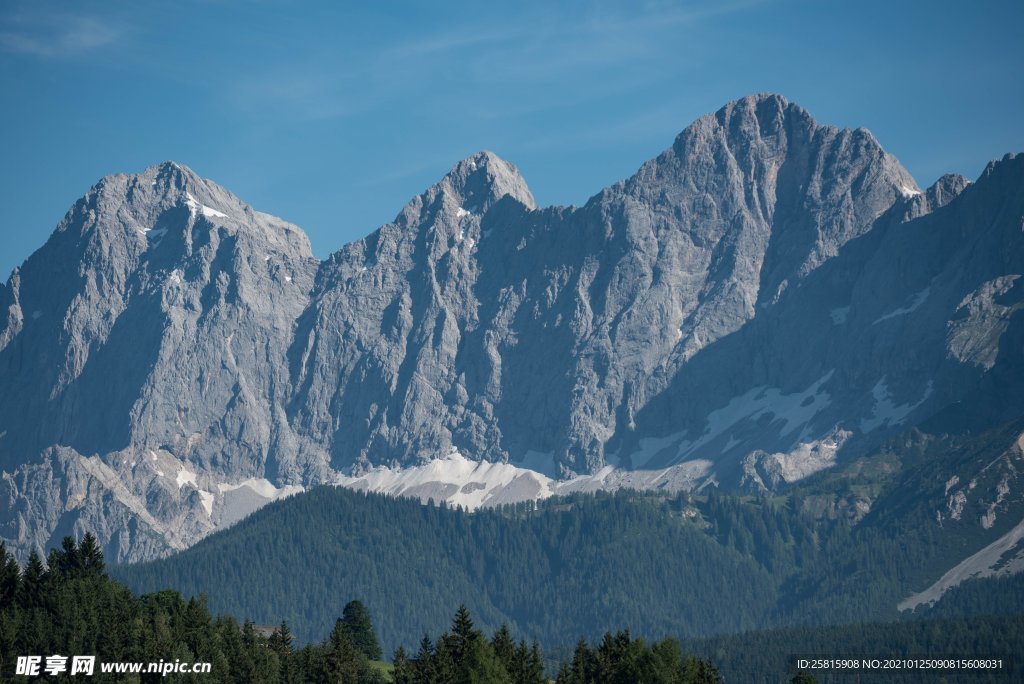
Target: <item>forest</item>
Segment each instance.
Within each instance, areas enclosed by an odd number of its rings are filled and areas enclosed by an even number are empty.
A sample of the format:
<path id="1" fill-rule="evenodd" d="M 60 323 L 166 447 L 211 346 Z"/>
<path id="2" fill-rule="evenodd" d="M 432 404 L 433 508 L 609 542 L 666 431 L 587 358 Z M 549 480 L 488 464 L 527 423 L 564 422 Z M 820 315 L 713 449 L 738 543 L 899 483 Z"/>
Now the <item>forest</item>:
<path id="1" fill-rule="evenodd" d="M 165 681 L 267 684 L 310 682 L 429 684 L 487 683 L 494 684 L 542 684 L 548 681 L 544 656 L 538 642 L 515 641 L 505 625 L 488 638 L 475 626 L 469 610 L 459 605 L 449 629 L 433 639 L 425 634 L 411 656 L 399 645 L 390 662 L 384 662 L 369 610 L 357 598 L 347 602 L 326 638 L 299 645 L 285 620 L 269 630 L 248 620 L 240 623 L 232 616 L 212 616 L 204 597 L 185 599 L 173 589 L 137 596 L 109 576 L 94 536 L 87 533 L 79 544 L 69 536 L 43 560 L 34 552 L 23 570 L 0 541 L 0 677 L 5 681 L 45 682 L 77 680 L 66 667 L 51 665 L 51 659 L 94 655 L 96 663 L 91 682 Z M 622 631 L 606 635 L 594 649 L 581 642 L 574 660 L 558 667 L 557 681 L 571 683 L 648 681 L 681 684 L 712 684 L 722 681 L 712 662 L 684 655 L 673 638 L 649 644 Z M 103 671 L 103 663 L 210 663 L 209 673 L 145 672 L 130 675 Z M 31 675 L 18 672 L 18 660 L 41 655 L 42 661 Z"/>
<path id="2" fill-rule="evenodd" d="M 925 505 L 895 517 L 881 504 L 856 525 L 843 516 L 823 517 L 814 514 L 817 493 L 803 489 L 774 497 L 682 493 L 672 496 L 627 491 L 591 494 L 467 513 L 457 509 L 327 487 L 267 506 L 232 528 L 166 560 L 112 569 L 116 576 L 140 593 L 172 587 L 187 595 L 208 594 L 212 609 L 270 624 L 286 619 L 302 641 L 329 631 L 343 602 L 335 597 L 359 596 L 374 614 L 382 644 L 387 651 L 412 642 L 448 619 L 452 607 L 464 603 L 486 631 L 503 625 L 553 648 L 570 648 L 581 636 L 593 641 L 622 628 L 649 640 L 668 635 L 682 639 L 791 626 L 850 624 L 927 617 L 1020 612 L 1021 600 L 1010 598 L 997 580 L 981 580 L 958 587 L 934 607 L 911 615 L 898 613 L 895 605 L 912 591 L 922 589 L 942 568 L 941 562 L 962 539 L 949 532 L 940 536 L 927 522 Z"/>

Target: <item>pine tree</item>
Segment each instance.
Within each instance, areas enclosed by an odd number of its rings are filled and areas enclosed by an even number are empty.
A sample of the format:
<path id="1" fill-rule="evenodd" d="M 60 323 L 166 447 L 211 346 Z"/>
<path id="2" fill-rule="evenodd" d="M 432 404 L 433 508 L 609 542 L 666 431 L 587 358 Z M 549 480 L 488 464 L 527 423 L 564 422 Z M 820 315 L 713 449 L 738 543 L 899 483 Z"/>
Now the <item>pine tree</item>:
<path id="1" fill-rule="evenodd" d="M 514 672 L 515 652 L 515 643 L 512 638 L 511 634 L 507 625 L 503 623 L 492 639 L 491 644 L 496 656 L 510 674 Z"/>
<path id="2" fill-rule="evenodd" d="M 577 643 L 573 656 L 572 661 L 560 670 L 558 678 L 558 684 L 587 684 L 593 681 L 596 675 L 596 663 L 594 654 L 584 638 Z"/>
<path id="3" fill-rule="evenodd" d="M 481 634 L 475 633 L 465 645 L 462 661 L 458 668 L 458 675 L 456 680 L 457 684 L 512 684 L 512 680 L 502 664 L 495 655 L 493 650 Z"/>
<path id="4" fill-rule="evenodd" d="M 89 574 L 98 575 L 103 575 L 105 572 L 104 561 L 96 538 L 91 532 L 87 532 L 84 536 L 78 548 L 78 555 L 82 569 Z"/>
<path id="5" fill-rule="evenodd" d="M 17 593 L 21 575 L 19 566 L 13 554 L 9 553 L 4 542 L 0 540 L 0 609 L 5 609 L 14 604 Z"/>
<path id="6" fill-rule="evenodd" d="M 414 664 L 409 660 L 403 646 L 399 646 L 395 651 L 392 658 L 393 667 L 392 672 L 392 679 L 395 684 L 414 684 L 415 680 L 414 676 L 415 672 Z"/>
<path id="7" fill-rule="evenodd" d="M 454 682 L 458 671 L 458 665 L 454 657 L 452 647 L 453 637 L 446 633 L 438 639 L 432 661 L 433 670 L 432 675 L 433 679 L 429 680 L 430 684 L 450 684 Z"/>
<path id="8" fill-rule="evenodd" d="M 462 665 L 468 646 L 475 635 L 474 625 L 468 610 L 464 604 L 459 606 L 452 623 L 451 646 L 451 653 L 456 666 Z"/>
<path id="9" fill-rule="evenodd" d="M 282 660 L 291 655 L 293 642 L 294 640 L 286 621 L 282 620 L 280 624 L 271 634 L 268 641 L 269 646 Z"/>
<path id="10" fill-rule="evenodd" d="M 342 618 L 354 646 L 370 660 L 380 660 L 382 653 L 373 628 L 370 613 L 363 603 L 357 600 L 352 600 L 343 609 Z"/>
<path id="11" fill-rule="evenodd" d="M 327 672 L 327 681 L 342 683 L 357 682 L 360 675 L 366 670 L 365 657 L 354 645 L 344 622 L 339 617 L 325 645 L 327 652 L 326 662 Z"/>
<path id="12" fill-rule="evenodd" d="M 535 639 L 532 643 L 527 657 L 524 664 L 522 675 L 515 684 L 543 684 L 546 680 L 544 673 L 544 664 L 543 655 L 538 641 Z"/>
<path id="13" fill-rule="evenodd" d="M 33 549 L 30 554 L 24 570 L 19 593 L 20 597 L 19 602 L 22 607 L 27 608 L 40 605 L 42 601 L 42 589 L 47 575 L 47 571 L 35 549 Z"/>
<path id="14" fill-rule="evenodd" d="M 425 634 L 421 640 L 419 649 L 413 661 L 413 682 L 416 684 L 433 684 L 437 679 L 437 664 L 435 660 L 435 650 L 429 635 Z"/>

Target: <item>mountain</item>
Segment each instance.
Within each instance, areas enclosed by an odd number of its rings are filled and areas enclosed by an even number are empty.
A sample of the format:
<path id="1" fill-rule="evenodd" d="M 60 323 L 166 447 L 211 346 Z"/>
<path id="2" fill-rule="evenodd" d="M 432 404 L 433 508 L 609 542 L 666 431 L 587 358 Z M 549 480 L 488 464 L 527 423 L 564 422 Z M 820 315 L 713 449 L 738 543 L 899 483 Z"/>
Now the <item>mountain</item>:
<path id="1" fill-rule="evenodd" d="M 486 151 L 472 156 L 403 208 L 395 220 L 318 263 L 299 228 L 253 210 L 229 192 L 174 163 L 104 179 L 72 207 L 48 242 L 0 285 L 0 501 L 0 536 L 21 555 L 93 529 L 112 560 L 149 559 L 189 545 L 273 499 L 327 482 L 476 505 L 627 485 L 675 491 L 715 484 L 769 492 L 871 452 L 893 435 L 916 425 L 929 434 L 978 434 L 1021 416 L 1021 273 L 1024 159 L 1010 155 L 990 165 L 976 183 L 948 175 L 924 191 L 868 131 L 819 125 L 805 110 L 774 94 L 740 99 L 688 126 L 664 153 L 579 207 L 538 208 L 516 167 Z"/>
<path id="2" fill-rule="evenodd" d="M 348 600 L 357 599 L 369 606 L 385 651 L 414 642 L 455 603 L 464 603 L 488 630 L 506 622 L 518 638 L 539 639 L 546 649 L 575 644 L 581 636 L 593 641 L 613 624 L 645 638 L 668 634 L 679 638 L 738 633 L 754 629 L 989 614 L 1021 615 L 1024 575 L 1012 575 L 1024 548 L 1019 531 L 1024 505 L 1020 492 L 1024 455 L 1019 446 L 1006 453 L 998 445 L 1024 428 L 1021 420 L 973 438 L 937 440 L 912 430 L 867 456 L 810 477 L 783 495 L 765 497 L 721 495 L 714 486 L 701 493 L 586 492 L 535 503 L 508 504 L 474 512 L 324 486 L 268 505 L 231 528 L 213 534 L 187 550 L 164 559 L 111 569 L 136 592 L 155 592 L 173 586 L 187 595 L 209 595 L 211 609 L 270 625 L 285 620 L 301 641 L 329 629 Z M 958 586 L 945 586 L 949 559 L 971 554 L 977 560 L 967 572 L 978 576 Z M 1001 482 L 1012 492 L 997 502 L 982 499 Z M 963 483 L 934 477 L 952 469 L 969 476 Z M 874 502 L 868 512 L 855 507 L 868 491 Z M 983 526 L 975 515 L 997 510 Z"/>

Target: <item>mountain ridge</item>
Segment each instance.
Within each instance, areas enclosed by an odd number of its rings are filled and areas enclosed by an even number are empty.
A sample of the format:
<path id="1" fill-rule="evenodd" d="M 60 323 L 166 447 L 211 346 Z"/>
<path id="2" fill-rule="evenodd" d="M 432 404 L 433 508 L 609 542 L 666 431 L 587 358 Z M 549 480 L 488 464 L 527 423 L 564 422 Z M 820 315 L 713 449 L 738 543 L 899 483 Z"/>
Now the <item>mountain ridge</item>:
<path id="1" fill-rule="evenodd" d="M 68 533 L 95 529 L 112 559 L 144 559 L 186 546 L 274 497 L 345 477 L 356 481 L 378 468 L 420 467 L 455 451 L 476 460 L 532 466 L 560 478 L 595 477 L 606 468 L 672 470 L 667 479 L 680 489 L 715 482 L 762 491 L 780 487 L 869 449 L 891 430 L 925 420 L 971 395 L 978 417 L 1011 395 L 993 377 L 1016 386 L 1017 264 L 1012 251 L 980 237 L 974 253 L 959 247 L 960 226 L 982 222 L 1011 240 L 1020 197 L 1019 156 L 991 163 L 977 183 L 946 175 L 924 191 L 867 130 L 824 126 L 781 96 L 763 94 L 737 100 L 687 126 L 664 152 L 578 207 L 538 207 L 517 168 L 487 150 L 472 155 L 403 207 L 394 220 L 318 261 L 299 227 L 254 210 L 229 192 L 173 161 L 103 179 L 70 209 L 50 239 L 0 286 L 0 380 L 0 466 L 3 470 L 0 536 L 23 555 Z M 806 364 L 791 351 L 814 339 Z M 928 360 L 930 385 L 913 380 Z M 967 276 L 926 283 L 959 268 Z M 860 278 L 867 267 L 885 287 Z M 926 351 L 904 353 L 909 339 Z"/>

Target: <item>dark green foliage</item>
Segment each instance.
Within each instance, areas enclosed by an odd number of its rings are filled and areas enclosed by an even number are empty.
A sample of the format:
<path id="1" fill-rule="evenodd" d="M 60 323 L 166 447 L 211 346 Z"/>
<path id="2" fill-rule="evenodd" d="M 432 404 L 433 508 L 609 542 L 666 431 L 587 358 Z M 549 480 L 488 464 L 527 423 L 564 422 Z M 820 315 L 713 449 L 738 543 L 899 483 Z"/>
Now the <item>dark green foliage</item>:
<path id="1" fill-rule="evenodd" d="M 944 676 L 947 681 L 994 682 L 1024 682 L 1024 662 L 1018 656 L 1024 652 L 1024 617 L 1018 616 L 981 616 L 952 619 L 926 619 L 827 627 L 785 628 L 718 637 L 685 641 L 682 646 L 689 652 L 712 658 L 728 682 L 747 682 L 751 684 L 785 684 L 795 677 L 790 658 L 796 655 L 812 655 L 871 658 L 914 657 L 1003 658 L 1006 665 L 1003 671 L 971 674 L 918 671 L 886 672 L 884 676 L 819 674 L 817 680 L 832 682 L 880 681 L 891 682 L 940 682 Z"/>
<path id="2" fill-rule="evenodd" d="M 353 646 L 347 626 L 339 618 L 334 631 L 322 645 L 309 645 L 295 652 L 292 633 L 284 620 L 268 638 L 261 635 L 250 620 L 240 626 L 233 617 L 212 618 L 204 597 L 185 600 L 172 589 L 137 597 L 105 574 L 103 558 L 92 536 L 87 534 L 80 545 L 69 537 L 48 555 L 48 567 L 33 553 L 22 572 L 11 554 L 0 543 L 0 681 L 15 681 L 15 663 L 18 655 L 96 655 L 96 669 L 89 681 L 104 682 L 126 681 L 124 674 L 102 673 L 99 664 L 114 662 L 210 662 L 213 668 L 209 674 L 177 675 L 142 674 L 138 682 L 191 681 L 213 684 L 287 684 L 316 681 L 373 682 L 384 681 L 369 668 L 367 657 Z M 20 681 L 49 681 L 43 676 L 35 678 L 20 677 Z M 369 614 L 359 619 L 369 625 Z"/>
<path id="3" fill-rule="evenodd" d="M 937 615 L 1024 614 L 1024 576 L 969 581 L 952 590 L 934 607 L 911 616 L 898 614 L 897 603 L 928 586 L 958 561 L 1005 534 L 1024 514 L 1024 501 L 1013 492 L 1003 500 L 993 527 L 984 529 L 976 522 L 990 502 L 978 497 L 973 514 L 944 519 L 949 472 L 979 483 L 976 492 L 996 490 L 997 468 L 989 468 L 1024 429 L 1024 419 L 982 435 L 965 438 L 937 437 L 910 430 L 872 455 L 819 474 L 778 496 L 762 497 L 723 494 L 714 489 L 671 497 L 625 491 L 572 497 L 469 513 L 328 487 L 269 506 L 184 553 L 157 563 L 116 569 L 135 589 L 153 591 L 169 585 L 190 594 L 208 592 L 213 608 L 271 623 L 286 617 L 300 644 L 331 631 L 340 608 L 335 597 L 360 596 L 373 613 L 381 645 L 390 650 L 446 622 L 452 605 L 463 603 L 476 619 L 408 658 L 412 681 L 452 681 L 473 642 L 466 634 L 506 625 L 487 646 L 513 681 L 532 681 L 531 650 L 524 642 L 514 645 L 512 634 L 537 638 L 568 663 L 566 676 L 593 676 L 587 654 L 561 650 L 581 636 L 594 642 L 625 627 L 631 636 L 689 638 L 789 625 L 853 624 Z M 659 658 L 672 661 L 671 646 L 651 647 L 650 663 L 629 649 L 618 662 L 631 668 L 658 667 Z M 60 549 L 53 558 L 75 571 L 75 559 Z M 28 569 L 20 584 L 34 584 Z M 19 592 L 31 604 L 33 591 Z"/>
<path id="4" fill-rule="evenodd" d="M 172 586 L 188 594 L 209 593 L 212 608 L 269 622 L 285 617 L 301 642 L 330 630 L 339 608 L 327 597 L 359 595 L 373 612 L 381 646 L 390 651 L 444 621 L 451 606 L 464 602 L 487 632 L 507 623 L 511 632 L 537 637 L 545 644 L 571 644 L 581 635 L 594 640 L 607 631 L 628 627 L 633 635 L 690 637 L 795 624 L 840 624 L 900 618 L 895 605 L 939 577 L 953 563 L 1005 533 L 1016 512 L 999 516 L 995 529 L 980 534 L 976 523 L 962 531 L 948 520 L 938 529 L 934 511 L 943 508 L 944 469 L 962 462 L 990 462 L 992 450 L 1004 442 L 1005 434 L 955 447 L 947 443 L 907 444 L 810 481 L 786 495 L 770 499 L 722 494 L 663 496 L 630 492 L 588 495 L 469 513 L 329 487 L 265 507 L 235 527 L 165 561 L 115 569 L 132 587 L 144 592 Z M 991 584 L 981 584 L 970 597 L 966 590 L 951 593 L 967 615 L 973 605 L 994 613 L 1002 602 Z M 855 525 L 846 517 L 820 514 L 865 491 L 877 498 L 869 514 Z M 922 494 L 913 482 L 938 483 Z"/>
<path id="5" fill-rule="evenodd" d="M 464 603 L 488 634 L 505 622 L 511 631 L 554 644 L 574 642 L 581 634 L 593 639 L 610 630 L 628 627 L 634 634 L 683 636 L 757 628 L 768 621 L 780 584 L 759 560 L 719 540 L 705 529 L 703 499 L 668 499 L 629 492 L 578 496 L 536 506 L 519 505 L 467 514 L 462 511 L 329 487 L 265 507 L 226 532 L 213 535 L 191 549 L 166 560 L 116 569 L 117 575 L 139 592 L 171 586 L 187 594 L 208 593 L 212 609 L 275 624 L 284 616 L 300 642 L 330 631 L 340 607 L 332 597 L 360 596 L 373 616 L 379 643 L 387 653 L 446 622 L 452 606 Z M 757 547 L 772 548 L 766 538 L 796 514 L 723 499 L 715 513 L 724 516 L 737 509 L 767 520 L 764 531 L 751 537 Z M 806 520 L 798 544 L 768 552 L 777 566 L 793 567 L 795 553 L 815 554 L 812 521 Z"/>
<path id="6" fill-rule="evenodd" d="M 790 684 L 818 684 L 818 681 L 811 673 L 800 671 L 790 679 Z"/>
<path id="7" fill-rule="evenodd" d="M 342 615 L 342 620 L 353 644 L 361 653 L 371 660 L 380 660 L 382 652 L 373 629 L 370 613 L 362 602 L 354 600 L 345 605 Z"/>
<path id="8" fill-rule="evenodd" d="M 367 670 L 366 656 L 357 649 L 350 636 L 350 632 L 342 619 L 338 619 L 325 645 L 327 649 L 324 675 L 321 681 L 340 682 L 354 682 L 358 680 L 361 672 Z"/>
<path id="9" fill-rule="evenodd" d="M 503 627 L 489 644 L 481 632 L 473 628 L 473 620 L 465 606 L 461 605 L 455 615 L 451 630 L 437 637 L 437 645 L 433 647 L 429 636 L 424 635 L 415 658 L 402 665 L 401 674 L 402 680 L 419 684 L 512 684 L 518 681 L 509 674 L 510 668 L 524 670 L 528 667 L 518 663 L 516 650 L 507 648 L 512 642 L 508 629 Z M 505 644 L 504 655 L 500 657 L 492 643 Z M 395 673 L 399 672 L 397 656 L 395 662 Z"/>
<path id="10" fill-rule="evenodd" d="M 392 659 L 393 665 L 392 677 L 395 684 L 411 684 L 415 681 L 413 665 L 407 656 L 404 647 L 400 646 L 395 652 Z"/>
<path id="11" fill-rule="evenodd" d="M 668 639 L 648 645 L 641 639 L 632 639 L 627 629 L 614 634 L 606 633 L 596 649 L 592 648 L 584 641 L 580 641 L 575 650 L 572 661 L 563 665 L 557 679 L 558 684 L 630 684 L 636 682 L 648 682 L 652 684 L 717 684 L 723 681 L 716 668 L 710 662 L 683 655 L 678 642 Z"/>

